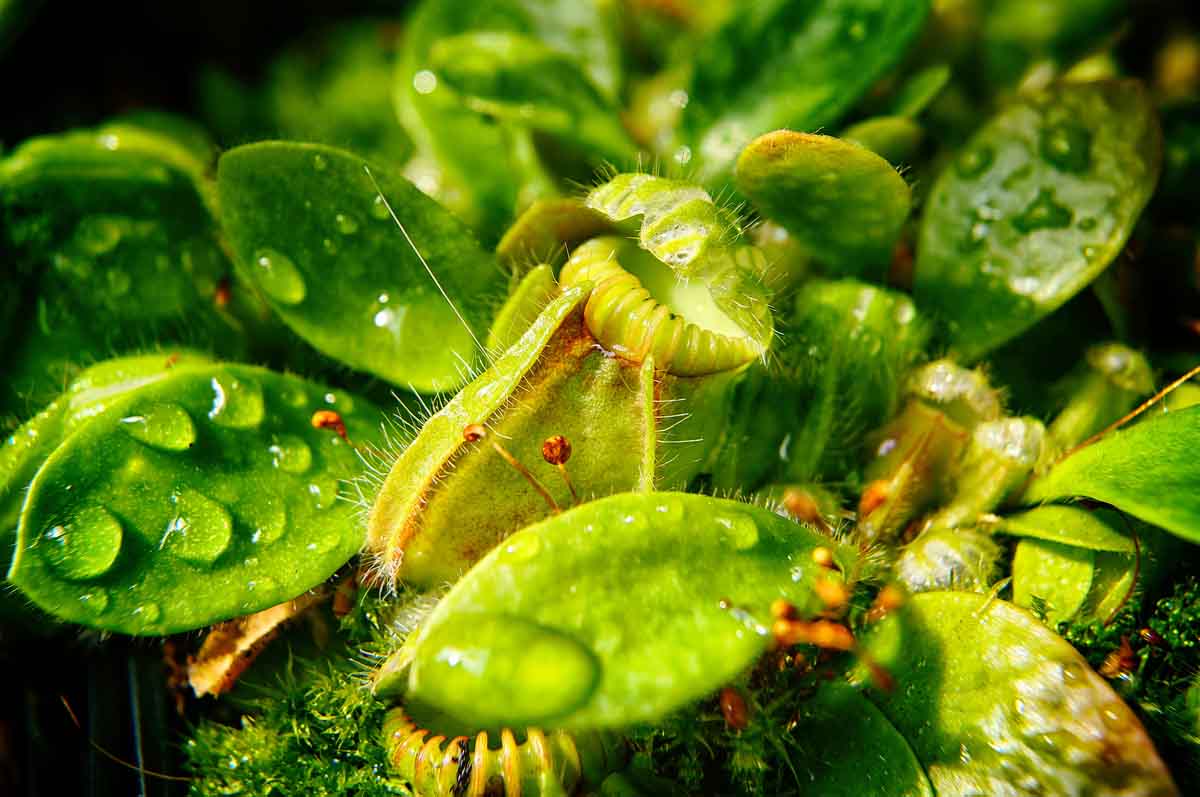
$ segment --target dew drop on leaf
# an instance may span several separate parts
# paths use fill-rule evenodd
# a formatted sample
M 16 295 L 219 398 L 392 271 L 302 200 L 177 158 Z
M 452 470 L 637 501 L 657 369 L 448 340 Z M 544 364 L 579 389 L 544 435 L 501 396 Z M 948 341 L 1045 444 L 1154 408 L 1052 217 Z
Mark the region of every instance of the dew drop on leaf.
M 747 550 L 755 546 L 759 539 L 758 527 L 751 518 L 739 515 L 717 516 L 714 520 L 718 527 L 722 541 L 737 550 Z
M 95 589 L 80 595 L 79 599 L 81 603 L 89 613 L 97 615 L 102 614 L 106 611 L 109 606 L 111 601 L 108 592 L 103 589 Z
M 123 530 L 121 524 L 112 514 L 102 507 L 89 507 L 79 511 L 69 522 L 53 525 L 43 535 L 45 556 L 53 568 L 65 578 L 73 580 L 88 580 L 101 576 L 111 568 L 118 556 L 123 538 Z
M 228 547 L 232 538 L 233 523 L 229 512 L 224 506 L 194 490 L 187 490 L 174 497 L 175 517 L 169 521 L 159 544 L 159 549 L 165 549 L 192 563 L 210 566 Z
M 301 438 L 291 435 L 280 435 L 269 447 L 274 466 L 282 470 L 292 473 L 304 473 L 312 466 L 312 454 L 310 448 Z
M 228 373 L 223 373 L 212 378 L 211 383 L 214 393 L 212 407 L 208 413 L 211 420 L 221 426 L 240 429 L 253 428 L 261 423 L 265 415 L 263 394 L 259 385 L 248 379 L 240 379 Z
M 335 225 L 339 232 L 344 235 L 353 235 L 359 230 L 359 223 L 353 216 L 343 213 L 338 213 L 335 217 Z
M 317 509 L 322 510 L 327 509 L 334 504 L 337 498 L 338 489 L 337 482 L 331 479 L 322 479 L 308 485 L 308 491 L 313 501 L 313 506 Z
M 298 268 L 290 258 L 275 250 L 265 248 L 255 251 L 252 266 L 252 273 L 257 284 L 269 297 L 285 305 L 297 305 L 306 297 L 306 284 Z
M 190 417 L 182 407 L 173 403 L 157 403 L 120 419 L 120 428 L 135 439 L 152 447 L 168 451 L 182 451 L 190 447 L 196 440 L 196 430 Z
M 516 534 L 509 538 L 504 547 L 505 558 L 516 561 L 529 561 L 541 551 L 541 539 L 535 534 Z
M 1041 132 L 1039 146 L 1042 156 L 1050 163 L 1061 171 L 1078 174 L 1087 171 L 1091 162 L 1091 134 L 1086 128 L 1074 123 L 1065 123 L 1044 128 Z
M 242 511 L 252 529 L 251 538 L 252 543 L 264 545 L 272 543 L 279 539 L 283 534 L 286 528 L 287 514 L 283 501 L 278 497 L 269 495 L 257 495 L 249 506 L 245 506 Z
M 162 611 L 158 604 L 151 602 L 146 602 L 136 607 L 133 611 L 136 620 L 145 626 L 152 625 L 158 622 L 162 615 Z
M 984 145 L 969 149 L 960 156 L 956 163 L 956 169 L 961 176 L 968 179 L 980 176 L 991 166 L 995 156 L 994 150 L 989 146 Z
M 1048 188 L 1041 188 L 1033 201 L 1022 213 L 1013 219 L 1014 226 L 1020 231 L 1027 234 L 1042 229 L 1060 229 L 1069 226 L 1072 221 L 1072 213 L 1070 209 L 1058 203 L 1054 196 L 1054 192 Z

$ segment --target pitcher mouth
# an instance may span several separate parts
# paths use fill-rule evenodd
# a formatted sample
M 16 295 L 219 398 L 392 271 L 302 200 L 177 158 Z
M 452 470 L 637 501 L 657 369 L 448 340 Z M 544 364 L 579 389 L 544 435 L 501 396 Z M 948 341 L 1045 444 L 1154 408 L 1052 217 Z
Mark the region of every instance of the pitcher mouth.
M 699 376 L 736 369 L 766 354 L 772 332 L 770 314 L 762 297 L 753 295 L 756 261 L 762 255 L 748 246 L 731 251 L 724 267 L 686 278 L 632 241 L 614 235 L 593 239 L 577 248 L 560 273 L 560 282 L 564 287 L 591 283 L 593 287 L 585 308 L 585 321 L 589 331 L 604 348 L 623 358 L 639 363 L 652 356 L 656 368 L 678 376 Z

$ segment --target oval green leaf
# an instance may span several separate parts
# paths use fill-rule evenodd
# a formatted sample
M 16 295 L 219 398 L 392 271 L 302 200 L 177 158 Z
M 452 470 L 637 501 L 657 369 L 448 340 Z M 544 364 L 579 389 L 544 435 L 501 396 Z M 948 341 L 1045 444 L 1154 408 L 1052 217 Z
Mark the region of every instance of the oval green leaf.
M 1016 546 L 1012 564 L 1013 603 L 1028 609 L 1038 603 L 1044 607 L 1046 620 L 1053 627 L 1056 623 L 1073 618 L 1083 606 L 1091 590 L 1096 561 L 1095 552 L 1088 549 L 1035 539 L 1022 539 Z
M 1200 458 L 1200 405 L 1153 416 L 1147 420 L 1117 431 L 1094 443 L 1075 451 L 1032 482 L 1023 497 L 1026 502 L 1052 501 L 1080 497 L 1103 501 L 1193 543 L 1200 543 Z
M 655 719 L 728 683 L 770 647 L 770 604 L 777 599 L 789 600 L 807 617 L 821 607 L 811 588 L 821 569 L 812 562 L 812 548 L 833 545 L 828 539 L 765 510 L 727 500 L 678 493 L 622 494 L 589 503 L 517 532 L 467 573 L 438 605 L 416 639 L 407 697 L 484 726 L 533 724 L 579 728 L 616 726 Z M 510 692 L 508 659 L 522 661 L 531 645 L 560 651 L 540 665 L 546 694 L 508 702 L 494 696 Z M 853 553 L 838 548 L 839 565 L 848 569 Z
M 682 119 L 682 135 L 699 180 L 719 190 L 727 184 L 739 151 L 755 137 L 780 127 L 811 131 L 837 122 L 887 69 L 897 62 L 923 27 L 929 0 L 766 0 L 739 6 L 731 18 L 696 49 L 694 70 Z
M 913 596 L 904 609 L 880 623 L 864 645 L 892 675 L 898 687 L 886 694 L 870 693 L 873 700 L 912 746 L 939 796 L 946 797 L 986 794 L 1087 794 L 1096 797 L 1170 797 L 1179 793 L 1136 716 L 1073 648 L 1027 612 L 994 597 L 962 592 L 931 592 Z
M 317 145 L 269 142 L 234 148 L 219 159 L 218 184 L 224 222 L 240 273 L 257 287 L 286 324 L 317 349 L 353 367 L 372 373 L 395 385 L 422 391 L 448 391 L 463 383 L 464 365 L 477 362 L 477 341 L 485 334 L 491 306 L 503 291 L 506 283 L 493 258 L 479 248 L 468 229 L 405 179 L 369 167 L 362 159 L 341 150 Z M 398 229 L 391 210 L 404 226 Z
M 740 191 L 748 197 L 762 214 L 783 226 L 833 272 L 847 276 L 868 275 L 882 279 L 891 260 L 892 249 L 911 208 L 911 192 L 907 184 L 886 160 L 859 144 L 828 136 L 780 130 L 758 137 L 743 150 L 736 164 L 736 182 Z
M 965 359 L 974 360 L 1021 333 L 1068 300 L 1103 271 L 1123 247 L 1156 184 L 1161 158 L 1161 134 L 1152 101 L 1139 83 L 1131 81 L 1062 84 L 1024 97 L 988 122 L 937 180 L 928 199 L 919 237 L 914 292 L 919 305 L 944 323 L 949 343 Z
M 1134 549 L 1133 541 L 1123 529 L 1119 516 L 1110 510 L 1102 508 L 1091 510 L 1069 505 L 1046 505 L 1006 516 L 999 521 L 995 530 L 1000 533 L 1023 538 L 1035 539 L 1097 551 L 1133 553 Z
M 346 424 L 349 440 L 361 447 L 377 443 L 381 414 L 364 401 L 301 379 L 241 365 L 177 366 L 166 376 L 131 390 L 80 426 L 57 447 L 33 480 L 22 513 L 17 552 L 9 577 L 37 605 L 56 616 L 93 627 L 133 634 L 162 634 L 188 630 L 270 607 L 323 581 L 362 546 L 364 532 L 343 482 L 362 472 L 357 449 L 330 429 L 314 429 L 310 416 L 318 409 L 335 409 Z

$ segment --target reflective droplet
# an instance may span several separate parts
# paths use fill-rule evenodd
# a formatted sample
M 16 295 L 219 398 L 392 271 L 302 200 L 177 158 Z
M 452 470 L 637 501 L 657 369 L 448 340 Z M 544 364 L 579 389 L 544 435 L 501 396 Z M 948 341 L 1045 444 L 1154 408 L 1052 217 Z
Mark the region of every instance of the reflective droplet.
M 678 164 L 683 165 L 690 163 L 692 156 L 692 149 L 685 145 L 678 148 L 674 153 L 673 158 Z
M 960 155 L 956 162 L 956 169 L 963 178 L 971 179 L 980 176 L 990 167 L 994 160 L 995 154 L 993 148 L 985 145 L 972 148 Z
M 435 74 L 428 70 L 421 70 L 415 73 L 412 82 L 414 90 L 419 94 L 427 95 L 433 92 L 437 87 L 437 78 Z
M 308 397 L 305 390 L 300 386 L 293 384 L 289 384 L 283 388 L 281 395 L 284 402 L 292 407 L 299 408 L 306 406 L 308 402 Z
M 293 473 L 303 473 L 311 467 L 312 461 L 312 454 L 310 448 L 301 438 L 291 435 L 281 435 L 270 445 L 268 449 L 272 456 L 274 466 L 282 470 Z
M 250 542 L 263 545 L 273 543 L 281 537 L 286 529 L 287 517 L 284 501 L 277 496 L 261 494 L 256 496 L 252 503 L 240 507 L 240 513 L 252 529 Z
M 256 427 L 262 422 L 265 412 L 263 395 L 260 386 L 250 379 L 240 379 L 228 373 L 222 373 L 212 378 L 211 383 L 214 394 L 213 403 L 208 415 L 213 422 L 226 427 L 243 429 Z
M 119 555 L 123 536 L 122 526 L 114 516 L 102 507 L 88 507 L 79 511 L 69 522 L 55 525 L 46 530 L 42 537 L 44 554 L 49 563 L 62 577 L 72 580 L 89 580 L 104 574 L 111 568 Z
M 318 554 L 325 554 L 330 552 L 336 548 L 339 542 L 339 538 L 336 533 L 331 533 L 327 530 L 322 530 L 318 536 L 311 540 L 306 546 L 306 550 Z
M 1013 219 L 1013 225 L 1020 231 L 1027 234 L 1042 229 L 1059 229 L 1069 226 L 1072 221 L 1072 212 L 1057 202 L 1051 189 L 1043 187 L 1031 204 L 1019 215 Z
M 324 238 L 322 244 L 323 248 L 327 254 L 336 255 L 338 251 L 338 247 L 335 241 L 330 238 Z
M 83 607 L 90 613 L 98 615 L 104 613 L 109 606 L 111 601 L 108 592 L 103 589 L 95 589 L 80 595 L 79 599 Z
M 741 514 L 729 516 L 716 516 L 715 521 L 718 526 L 722 542 L 730 545 L 737 550 L 746 550 L 756 545 L 759 538 L 759 534 L 756 523 L 750 518 Z
M 390 213 L 383 197 L 377 194 L 371 204 L 370 214 L 376 219 L 381 220 L 388 220 L 390 217 Z
M 326 158 L 323 155 L 317 154 L 313 158 L 313 167 L 317 172 L 324 171 L 328 165 Z
M 192 419 L 182 407 L 173 403 L 158 403 L 145 408 L 134 414 L 121 418 L 119 422 L 120 428 L 132 437 L 152 447 L 170 451 L 186 450 L 195 442 L 196 432 Z
M 655 519 L 665 525 L 673 525 L 682 520 L 684 513 L 683 507 L 681 503 L 677 501 L 666 501 L 655 506 Z
M 1072 173 L 1081 173 L 1087 170 L 1091 161 L 1091 132 L 1074 122 L 1051 126 L 1043 129 L 1040 136 L 1040 152 L 1047 161 L 1060 170 Z
M 344 235 L 353 235 L 359 230 L 359 222 L 352 216 L 347 214 L 339 213 L 335 217 L 335 225 L 339 232 Z
M 308 484 L 308 491 L 313 501 L 313 506 L 320 510 L 328 509 L 336 501 L 338 492 L 338 486 L 336 481 L 331 479 L 324 479 Z
M 187 561 L 203 565 L 211 565 L 228 547 L 232 539 L 233 522 L 226 507 L 194 490 L 187 490 L 173 497 L 176 516 L 168 523 L 158 548 L 169 550 Z
M 269 297 L 283 304 L 294 305 L 303 301 L 306 295 L 306 287 L 303 277 L 293 261 L 277 251 L 263 248 L 257 251 L 254 256 L 252 272 L 256 283 Z
M 145 602 L 134 609 L 132 613 L 136 619 L 143 625 L 151 625 L 157 623 L 160 619 L 162 614 L 161 609 L 155 602 Z
M 509 537 L 504 544 L 504 553 L 506 558 L 518 561 L 527 561 L 533 558 L 540 552 L 542 543 L 540 538 L 537 534 L 525 533 L 518 533 Z

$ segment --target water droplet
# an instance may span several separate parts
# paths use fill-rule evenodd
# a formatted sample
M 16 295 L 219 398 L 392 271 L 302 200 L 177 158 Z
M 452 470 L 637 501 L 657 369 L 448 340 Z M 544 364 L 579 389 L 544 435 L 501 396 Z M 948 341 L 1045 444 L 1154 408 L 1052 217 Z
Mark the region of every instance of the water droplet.
M 46 530 L 42 539 L 47 546 L 43 551 L 50 564 L 62 577 L 73 580 L 90 580 L 103 574 L 111 568 L 118 557 L 123 537 L 123 528 L 117 519 L 103 507 L 88 507 L 79 511 L 69 522 L 55 525 Z
M 897 324 L 906 325 L 912 322 L 915 317 L 915 305 L 910 301 L 906 299 L 901 299 L 897 304 L 894 313 L 894 318 Z
M 412 83 L 415 91 L 420 94 L 427 95 L 436 90 L 438 81 L 436 75 L 432 72 L 428 70 L 421 70 L 415 73 Z
M 161 617 L 161 608 L 155 602 L 145 602 L 134 609 L 132 613 L 137 620 L 144 626 L 152 625 L 158 622 Z
M 259 494 L 250 504 L 240 507 L 240 513 L 252 529 L 251 542 L 264 545 L 272 543 L 279 539 L 286 529 L 287 517 L 284 501 L 276 496 Z
M 370 213 L 375 219 L 382 220 L 389 220 L 390 214 L 387 205 L 383 197 L 377 194 L 372 202 Z
M 679 109 L 683 109 L 687 107 L 689 100 L 688 92 L 682 89 L 674 89 L 668 96 L 669 103 Z
M 324 171 L 328 165 L 327 160 L 323 155 L 317 154 L 313 158 L 313 167 L 317 172 Z
M 683 165 L 690 163 L 692 156 L 692 149 L 685 145 L 678 148 L 675 152 L 673 156 L 674 159 L 678 164 Z
M 961 177 L 971 179 L 980 176 L 990 167 L 994 160 L 995 155 L 994 151 L 990 146 L 982 145 L 968 150 L 958 157 L 956 164 L 956 168 Z
M 283 304 L 294 305 L 303 301 L 306 295 L 306 285 L 299 270 L 291 259 L 275 250 L 263 248 L 255 253 L 253 261 L 253 275 L 258 286 L 271 298 Z
M 666 501 L 655 506 L 655 519 L 659 522 L 665 525 L 672 525 L 680 522 L 683 518 L 684 512 L 682 504 L 677 501 Z
M 308 484 L 308 491 L 313 500 L 313 504 L 316 509 L 323 510 L 331 507 L 337 498 L 338 490 L 338 486 L 336 481 L 332 479 L 325 479 Z
M 507 558 L 517 561 L 528 561 L 537 555 L 541 549 L 541 539 L 537 534 L 525 533 L 518 533 L 509 537 L 504 546 L 504 552 Z
M 265 413 L 263 396 L 260 386 L 250 379 L 240 379 L 228 373 L 223 373 L 212 378 L 211 383 L 214 394 L 213 403 L 208 415 L 213 422 L 226 427 L 243 429 L 256 427 L 262 422 Z
M 1087 260 L 1092 260 L 1096 258 L 1099 250 L 1094 246 L 1088 245 L 1081 248 L 1081 255 Z
M 1087 170 L 1091 161 L 1091 133 L 1085 128 L 1073 122 L 1046 127 L 1040 133 L 1040 152 L 1047 161 L 1060 170 L 1072 173 L 1081 173 Z
M 719 528 L 722 542 L 730 545 L 737 550 L 746 550 L 756 545 L 759 539 L 759 535 L 756 523 L 750 518 L 741 514 L 729 516 L 718 516 L 714 519 Z
M 303 473 L 311 467 L 312 461 L 312 456 L 310 448 L 301 438 L 291 435 L 281 435 L 270 445 L 268 449 L 272 456 L 274 466 L 282 470 L 293 473 Z
M 318 536 L 306 545 L 306 550 L 318 554 L 326 554 L 334 550 L 337 546 L 339 542 L 339 538 L 337 534 L 325 529 L 320 532 L 320 536 Z
M 338 251 L 338 247 L 335 241 L 330 238 L 324 238 L 322 244 L 323 248 L 327 254 L 336 255 Z
M 119 420 L 120 428 L 132 437 L 152 447 L 170 451 L 182 451 L 190 447 L 196 440 L 196 431 L 191 418 L 181 406 L 173 403 L 157 403 Z
M 79 600 L 86 610 L 90 613 L 98 615 L 104 613 L 110 604 L 110 597 L 107 591 L 102 589 L 97 589 L 80 595 Z
M 1013 225 L 1020 231 L 1027 234 L 1042 229 L 1059 229 L 1069 226 L 1072 221 L 1072 212 L 1067 208 L 1059 204 L 1055 199 L 1053 191 L 1048 188 L 1042 188 L 1033 201 L 1022 213 L 1013 219 Z
M 200 493 L 193 490 L 187 490 L 174 496 L 175 516 L 167 525 L 158 547 L 169 550 L 187 561 L 203 565 L 211 565 L 228 547 L 232 539 L 233 520 L 225 507 Z
M 335 226 L 340 233 L 347 236 L 355 234 L 359 228 L 359 222 L 352 216 L 347 214 L 339 213 L 335 217 Z

